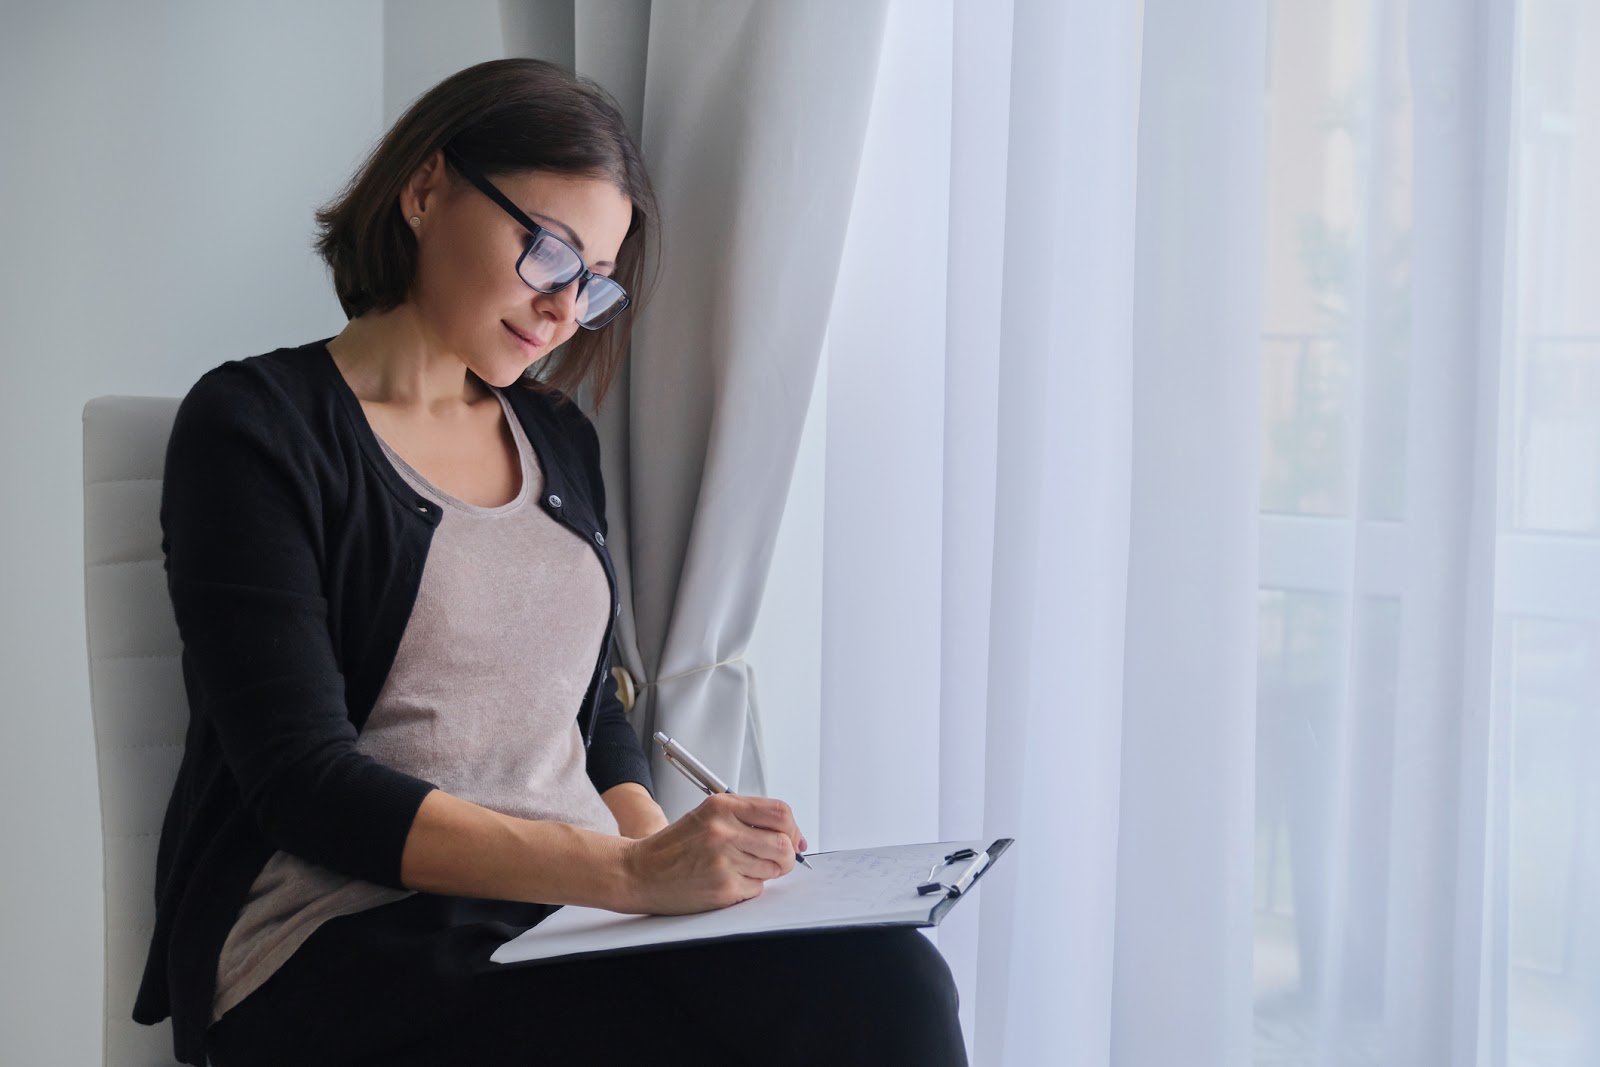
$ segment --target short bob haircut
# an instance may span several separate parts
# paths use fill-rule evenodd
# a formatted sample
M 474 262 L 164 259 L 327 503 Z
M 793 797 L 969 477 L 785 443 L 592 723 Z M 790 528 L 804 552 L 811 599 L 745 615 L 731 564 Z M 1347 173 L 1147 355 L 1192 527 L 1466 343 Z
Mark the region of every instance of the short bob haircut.
M 385 135 L 338 198 L 316 211 L 319 234 L 313 246 L 331 269 L 336 294 L 348 318 L 397 307 L 407 299 L 417 267 L 417 240 L 402 216 L 398 198 L 407 181 L 431 154 L 449 143 L 488 176 L 533 170 L 609 180 L 633 202 L 632 218 L 612 275 L 630 295 L 629 310 L 599 331 L 580 330 L 521 379 L 529 388 L 572 396 L 585 383 L 597 407 L 607 394 L 628 348 L 632 319 L 644 302 L 646 258 L 660 238 L 656 200 L 637 147 L 614 100 L 597 83 L 553 63 L 529 58 L 509 58 L 480 63 L 451 75 L 416 100 Z M 448 181 L 465 183 L 452 167 L 445 166 Z

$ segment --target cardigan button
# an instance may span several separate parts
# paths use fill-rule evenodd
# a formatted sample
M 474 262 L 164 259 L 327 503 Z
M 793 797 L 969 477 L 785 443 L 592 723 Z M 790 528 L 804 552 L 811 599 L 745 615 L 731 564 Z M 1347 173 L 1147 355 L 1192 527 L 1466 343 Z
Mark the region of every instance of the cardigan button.
M 596 531 L 594 537 L 597 544 L 602 547 L 604 546 L 606 542 L 603 533 Z
M 552 494 L 547 498 L 547 502 L 551 508 L 555 508 L 558 509 L 562 507 L 562 503 L 561 499 L 558 495 Z

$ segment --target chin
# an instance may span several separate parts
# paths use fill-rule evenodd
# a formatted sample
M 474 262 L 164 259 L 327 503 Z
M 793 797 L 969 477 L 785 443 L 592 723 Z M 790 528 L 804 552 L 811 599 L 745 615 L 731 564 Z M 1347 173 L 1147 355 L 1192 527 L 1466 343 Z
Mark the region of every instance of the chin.
M 505 389 L 514 385 L 521 379 L 527 368 L 518 368 L 514 367 L 509 369 L 503 368 L 498 368 L 495 373 L 485 373 L 474 371 L 483 381 L 499 389 Z

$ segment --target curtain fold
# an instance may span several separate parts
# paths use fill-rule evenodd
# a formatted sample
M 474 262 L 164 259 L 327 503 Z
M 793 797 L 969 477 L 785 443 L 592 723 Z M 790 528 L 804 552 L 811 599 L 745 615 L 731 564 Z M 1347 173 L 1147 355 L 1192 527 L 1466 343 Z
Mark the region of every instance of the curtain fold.
M 1486 842 L 1498 506 L 1498 427 L 1507 267 L 1508 180 L 1514 28 L 1505 5 L 1412 0 L 1408 44 L 1415 114 L 1411 340 L 1405 499 L 1406 568 L 1400 633 L 1391 854 L 1406 859 L 1390 868 L 1384 1045 L 1389 1062 L 1440 1066 L 1477 1061 Z
M 976 965 L 974 1063 L 1025 1062 L 1047 1048 L 1059 1064 L 1106 1064 L 1111 1050 L 1122 729 L 1124 634 L 1132 462 L 1132 324 L 1140 57 L 1138 10 L 1132 6 L 1024 1 L 1015 4 L 1013 28 L 977 61 L 958 55 L 957 70 L 979 80 L 1009 67 L 1008 151 L 987 165 L 1004 181 L 1003 286 L 994 358 L 998 373 L 997 457 L 991 471 L 995 508 L 987 515 L 965 505 L 946 510 L 947 538 L 956 545 L 992 529 L 992 585 L 982 618 L 987 638 L 947 647 L 945 718 L 960 723 L 982 706 L 959 689 L 959 672 L 982 679 L 987 696 L 984 832 L 1018 837 L 1013 871 L 997 870 L 980 898 L 980 954 Z M 950 313 L 974 332 L 991 319 L 986 306 L 954 296 L 965 279 L 952 269 Z M 952 206 L 952 217 L 987 220 L 985 189 Z M 952 345 L 946 360 L 968 378 L 982 354 Z M 947 427 L 949 455 L 960 455 L 974 431 L 954 420 Z M 978 568 L 974 556 L 961 556 L 946 576 L 954 584 Z M 957 4 L 958 23 L 982 17 L 984 4 Z M 958 113 L 958 130 L 984 118 Z M 988 647 L 987 663 L 969 652 Z
M 1259 332 L 1264 150 L 1262 57 L 1266 50 L 1265 10 L 1252 1 L 1198 7 L 1178 0 L 1146 0 L 1140 107 L 1132 367 L 1132 494 L 1129 527 L 1112 1055 L 1117 1063 L 1179 1062 L 1220 1067 L 1247 1059 L 1250 1047 L 1253 768 L 1255 708 L 1259 370 L 1255 339 Z M 1161 1027 L 1149 1025 L 1149 1003 L 1168 1005 Z
M 992 582 L 992 569 L 973 562 L 992 559 L 997 531 L 992 522 L 966 518 L 994 514 L 1002 333 L 991 310 L 1002 307 L 1008 173 L 992 163 L 1008 156 L 1011 78 L 1003 77 L 1014 31 L 1010 5 L 956 4 L 952 11 L 950 158 L 948 230 L 948 261 L 963 264 L 961 273 L 945 271 L 943 467 L 939 712 L 939 835 L 946 839 L 973 839 L 985 834 L 990 755 L 988 736 L 1001 720 L 970 713 L 988 705 Z M 980 1041 L 976 1009 L 981 985 L 992 999 L 1008 1000 L 1011 912 L 990 910 L 983 896 L 951 913 L 938 930 L 937 943 L 956 976 L 963 1029 L 970 1045 Z M 1061 991 L 1069 1014 L 1096 1002 Z
M 683 2 L 643 7 L 579 5 L 576 23 L 579 70 L 636 71 L 640 14 L 648 12 L 640 126 L 643 150 L 660 199 L 663 227 L 660 287 L 638 318 L 628 373 L 613 403 L 622 411 L 603 414 L 608 482 L 622 490 L 609 515 L 627 563 L 631 610 L 619 633 L 623 663 L 636 680 L 640 700 L 631 715 L 642 738 L 661 728 L 682 741 L 738 791 L 765 792 L 751 670 L 742 657 L 754 627 L 827 325 L 876 70 L 886 3 L 763 4 L 752 2 Z M 659 801 L 672 818 L 704 799 L 650 748 Z M 601 58 L 626 44 L 633 52 L 629 63 Z

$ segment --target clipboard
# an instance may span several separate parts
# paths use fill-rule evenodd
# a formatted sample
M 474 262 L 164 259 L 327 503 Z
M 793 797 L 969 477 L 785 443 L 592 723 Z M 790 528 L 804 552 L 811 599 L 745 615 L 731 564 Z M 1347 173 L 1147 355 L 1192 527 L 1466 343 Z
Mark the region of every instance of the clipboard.
M 496 964 L 520 966 L 670 949 L 714 941 L 746 939 L 856 927 L 937 926 L 960 901 L 972 895 L 979 881 L 1014 842 L 1013 837 L 993 840 L 933 842 L 807 854 L 811 869 L 797 865 L 788 875 L 767 882 L 761 895 L 722 909 L 687 915 L 629 915 L 572 905 L 561 907 L 535 926 L 499 946 L 489 959 Z

